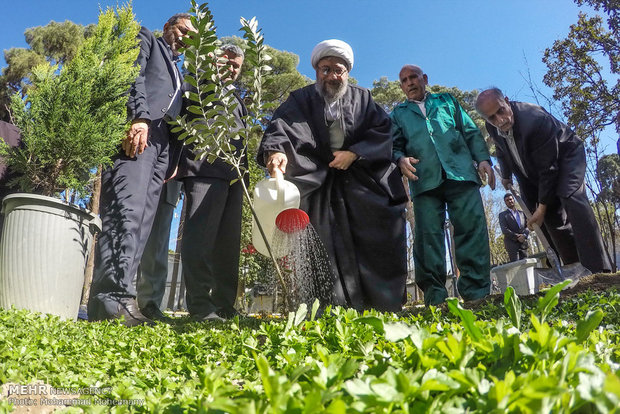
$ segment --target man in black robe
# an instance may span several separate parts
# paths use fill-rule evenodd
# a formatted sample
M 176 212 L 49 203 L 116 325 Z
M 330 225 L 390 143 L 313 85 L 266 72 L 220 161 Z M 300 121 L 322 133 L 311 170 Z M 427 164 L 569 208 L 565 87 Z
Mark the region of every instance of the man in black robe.
M 407 269 L 404 208 L 407 198 L 398 168 L 391 160 L 392 143 L 390 118 L 373 100 L 368 90 L 348 83 L 348 74 L 353 65 L 353 54 L 349 45 L 339 40 L 331 39 L 320 43 L 314 48 L 311 61 L 316 71 L 317 83 L 292 92 L 286 102 L 277 109 L 262 139 L 257 158 L 273 176 L 275 169 L 279 169 L 299 188 L 301 195 L 301 209 L 307 212 L 313 225 L 326 249 L 335 274 L 333 298 L 334 303 L 361 309 L 372 308 L 385 311 L 400 311 L 403 302 Z

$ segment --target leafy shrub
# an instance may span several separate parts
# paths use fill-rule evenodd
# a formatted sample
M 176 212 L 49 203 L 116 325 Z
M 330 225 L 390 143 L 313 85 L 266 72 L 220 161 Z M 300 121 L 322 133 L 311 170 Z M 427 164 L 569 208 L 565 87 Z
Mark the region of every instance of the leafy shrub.
M 27 95 L 23 97 L 18 93 L 12 96 L 11 109 L 17 126 L 21 129 L 24 147 L 12 149 L 5 145 L 2 149 L 10 166 L 19 176 L 14 183 L 23 191 L 41 193 L 45 195 L 56 195 L 68 189 L 81 193 L 86 191 L 93 171 L 100 165 L 106 165 L 117 151 L 126 129 L 127 123 L 126 109 L 127 91 L 136 78 L 139 68 L 134 65 L 138 52 L 136 37 L 140 27 L 135 20 L 130 5 L 115 10 L 109 9 L 101 14 L 92 35 L 82 43 L 74 58 L 62 66 L 43 64 L 34 69 Z

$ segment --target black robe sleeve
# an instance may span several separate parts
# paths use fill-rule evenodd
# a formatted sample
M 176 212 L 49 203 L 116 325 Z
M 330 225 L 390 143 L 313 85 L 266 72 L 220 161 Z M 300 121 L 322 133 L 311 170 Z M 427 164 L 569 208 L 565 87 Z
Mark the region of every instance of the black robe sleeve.
M 285 153 L 288 160 L 285 176 L 297 185 L 302 193 L 314 191 L 319 188 L 324 181 L 329 169 L 328 165 L 333 157 L 329 148 L 329 143 L 322 142 L 316 130 L 316 116 L 321 108 L 313 110 L 310 96 L 304 88 L 290 94 L 289 98 L 275 111 L 272 119 L 265 132 L 257 153 L 257 161 L 260 165 L 265 166 L 269 153 L 273 151 Z
M 369 91 L 365 91 L 362 96 L 363 111 L 364 115 L 362 125 L 360 129 L 362 132 L 355 138 L 355 142 L 348 146 L 348 150 L 354 152 L 360 157 L 357 162 L 370 167 L 375 163 L 385 163 L 385 161 L 391 159 L 392 144 L 391 133 L 391 123 L 390 119 L 383 109 L 372 100 Z

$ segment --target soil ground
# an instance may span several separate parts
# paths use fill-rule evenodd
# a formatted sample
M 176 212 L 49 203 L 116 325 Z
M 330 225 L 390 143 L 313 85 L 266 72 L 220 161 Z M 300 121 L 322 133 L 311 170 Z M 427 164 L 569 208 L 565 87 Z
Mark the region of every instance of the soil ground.
M 587 276 L 580 279 L 576 286 L 565 290 L 561 292 L 561 297 L 569 297 L 574 296 L 583 292 L 590 291 L 594 292 L 594 293 L 607 291 L 613 288 L 620 291 L 620 272 L 616 273 L 610 274 L 596 274 Z
M 620 291 L 620 272 L 608 274 L 610 273 L 595 274 L 584 277 L 583 276 L 575 286 L 565 289 L 560 294 L 560 300 L 567 299 L 589 291 L 596 293 L 600 293 L 607 292 L 613 289 Z M 479 300 L 466 302 L 462 303 L 463 308 L 476 310 L 484 306 L 489 303 L 493 303 L 498 306 L 503 306 L 504 297 L 503 293 L 491 295 Z M 417 314 L 425 311 L 426 307 L 422 304 L 407 309 L 402 312 L 404 315 L 409 314 Z M 535 294 L 520 297 L 522 301 L 531 302 L 544 295 L 544 291 Z M 442 311 L 449 312 L 445 303 L 438 306 Z
M 589 275 L 581 278 L 575 286 L 564 289 L 560 294 L 560 300 L 570 298 L 589 291 L 595 293 L 607 292 L 612 289 L 620 291 L 620 272 L 616 273 L 602 273 Z M 503 303 L 504 294 L 496 294 L 477 301 L 467 302 L 463 303 L 464 308 L 476 310 L 486 303 L 492 302 L 498 305 Z M 521 299 L 525 301 L 532 301 L 539 297 L 544 296 L 545 292 L 539 292 L 533 295 L 521 296 Z

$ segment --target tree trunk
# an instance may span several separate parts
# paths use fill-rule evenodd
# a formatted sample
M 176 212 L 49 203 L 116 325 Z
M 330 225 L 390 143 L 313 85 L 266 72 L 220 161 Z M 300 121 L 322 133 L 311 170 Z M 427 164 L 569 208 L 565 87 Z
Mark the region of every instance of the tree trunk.
M 85 305 L 88 300 L 90 292 L 90 288 L 92 281 L 94 266 L 95 248 L 97 240 L 97 233 L 93 237 L 93 241 L 89 255 L 85 272 L 85 278 L 81 303 Z M 93 190 L 91 199 L 88 208 L 94 214 L 99 214 L 101 186 L 101 167 L 99 167 L 93 183 Z

